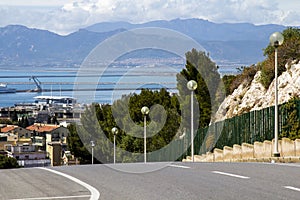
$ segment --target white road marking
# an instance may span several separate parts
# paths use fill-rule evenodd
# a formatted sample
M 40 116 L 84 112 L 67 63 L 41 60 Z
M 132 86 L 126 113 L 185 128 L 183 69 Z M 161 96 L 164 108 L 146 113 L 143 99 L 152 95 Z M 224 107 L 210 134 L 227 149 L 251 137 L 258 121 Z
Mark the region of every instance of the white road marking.
M 234 174 L 227 173 L 218 171 L 212 171 L 212 173 L 219 174 L 223 175 L 228 176 L 239 178 L 244 179 L 249 179 L 250 177 L 243 176 Z
M 284 186 L 284 188 L 296 191 L 300 192 L 300 188 L 298 188 L 290 186 Z
M 167 166 L 172 167 L 173 167 L 186 169 L 190 169 L 191 168 L 187 166 L 177 165 L 171 165 L 173 164 Z
M 40 167 L 39 169 L 45 170 L 53 173 L 67 178 L 81 185 L 86 188 L 91 192 L 90 199 L 91 200 L 98 200 L 100 196 L 100 195 L 99 191 L 90 185 L 78 179 L 67 174 L 65 174 L 61 172 L 53 170 L 48 168 L 44 168 Z
M 92 195 L 83 195 L 79 196 L 62 196 L 58 197 L 60 196 L 56 197 L 42 197 L 30 198 L 14 199 L 10 199 L 13 200 L 43 200 L 58 199 L 69 199 L 80 198 L 89 197 Z

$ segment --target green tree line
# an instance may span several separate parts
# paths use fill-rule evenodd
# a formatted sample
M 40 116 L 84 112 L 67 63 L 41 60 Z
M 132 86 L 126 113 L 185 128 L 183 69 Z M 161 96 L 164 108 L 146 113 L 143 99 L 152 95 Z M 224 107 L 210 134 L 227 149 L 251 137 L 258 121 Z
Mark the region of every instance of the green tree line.
M 141 112 L 141 107 L 146 106 L 150 108 L 149 116 L 146 116 L 147 122 L 147 152 L 153 152 L 165 147 L 172 141 L 179 138 L 185 130 L 190 133 L 190 119 L 191 93 L 186 87 L 188 80 L 195 80 L 198 86 L 195 92 L 196 99 L 194 107 L 201 112 L 200 117 L 196 115 L 194 119 L 199 119 L 198 125 L 195 129 L 208 126 L 211 119 L 213 109 L 218 106 L 215 99 L 220 99 L 222 92 L 218 92 L 220 81 L 220 76 L 216 64 L 203 52 L 194 49 L 186 53 L 186 63 L 185 67 L 177 76 L 177 82 L 178 94 L 171 94 L 165 89 L 156 90 L 142 89 L 139 94 L 135 94 L 124 95 L 121 99 L 117 100 L 111 105 L 107 104 L 105 105 L 93 104 L 87 107 L 81 119 L 81 125 L 77 125 L 73 124 L 69 126 L 70 134 L 68 138 L 69 149 L 77 157 L 79 157 L 82 163 L 86 163 L 90 162 L 91 158 L 90 152 L 91 148 L 90 141 L 95 141 L 95 155 L 100 163 L 111 163 L 113 160 L 113 146 L 112 144 L 114 136 L 110 129 L 118 126 L 119 132 L 116 136 L 116 141 L 117 147 L 122 150 L 117 150 L 117 160 L 121 160 L 121 162 L 128 162 L 141 161 L 141 156 L 144 151 L 143 140 L 143 133 L 144 117 Z

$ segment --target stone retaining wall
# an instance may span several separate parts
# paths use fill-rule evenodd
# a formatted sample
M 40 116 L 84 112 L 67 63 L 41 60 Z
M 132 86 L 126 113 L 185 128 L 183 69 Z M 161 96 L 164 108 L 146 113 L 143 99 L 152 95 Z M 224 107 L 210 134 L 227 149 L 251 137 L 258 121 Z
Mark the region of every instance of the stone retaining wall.
M 254 145 L 244 143 L 241 145 L 233 145 L 233 147 L 224 146 L 223 150 L 219 149 L 214 149 L 213 153 L 209 152 L 200 156 L 201 155 L 195 155 L 195 161 L 198 162 L 269 162 L 273 161 L 278 162 L 300 162 L 300 138 L 293 141 L 287 138 L 281 138 L 283 139 L 278 141 L 278 149 L 280 153 L 280 157 L 278 158 L 273 157 L 274 139 L 273 141 L 255 142 Z M 191 157 L 186 157 L 188 158 L 182 161 L 191 161 Z

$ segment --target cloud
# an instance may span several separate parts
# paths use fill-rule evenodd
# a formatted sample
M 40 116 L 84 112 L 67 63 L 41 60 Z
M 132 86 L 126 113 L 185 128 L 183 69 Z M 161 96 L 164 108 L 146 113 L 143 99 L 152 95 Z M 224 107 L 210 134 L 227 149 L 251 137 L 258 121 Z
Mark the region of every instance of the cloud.
M 36 28 L 43 29 L 55 32 L 59 34 L 67 34 L 71 32 L 75 31 L 79 28 L 86 25 L 87 23 L 86 21 L 90 14 L 87 11 L 77 10 L 74 12 L 68 12 L 64 11 L 60 8 L 46 7 L 7 7 L 2 6 L 4 7 L 0 7 L 1 18 L 0 19 L 0 26 L 3 27 L 7 25 L 13 24 L 17 24 L 24 25 L 31 28 Z
M 300 16 L 299 12 L 292 11 L 288 11 L 290 12 L 282 13 L 281 21 L 282 23 L 283 24 L 291 26 L 294 25 L 298 25 L 299 27 L 299 22 Z
M 168 0 L 164 1 L 158 0 L 100 0 L 76 0 L 71 4 L 67 4 L 62 8 L 76 15 L 76 11 L 83 10 L 90 13 L 89 19 L 86 21 L 89 23 L 95 23 L 101 21 L 126 21 L 138 23 L 154 20 L 163 19 L 168 20 L 176 18 L 201 18 L 216 22 L 248 22 L 256 24 L 260 24 L 275 23 L 279 24 L 296 23 L 299 18 L 296 12 L 289 13 L 279 10 L 279 4 L 275 1 L 271 1 L 259 0 L 255 1 L 251 0 L 225 0 L 221 1 L 217 0 Z
M 34 8 L 14 7 L 1 7 L 0 10 L 2 16 L 0 20 L 0 25 L 11 23 L 17 23 L 32 27 L 47 29 L 59 33 L 65 34 L 95 23 L 106 21 L 126 21 L 136 23 L 140 23 L 155 20 L 170 20 L 176 18 L 201 18 L 220 23 L 225 22 L 247 22 L 257 24 L 265 24 L 272 23 L 288 25 L 296 25 L 300 16 L 297 12 L 280 10 L 277 1 L 254 0 L 225 0 L 221 1 L 217 0 L 167 0 L 163 1 L 159 0 L 71 0 L 60 8 L 53 8 L 46 10 L 41 10 L 41 7 Z
M 72 0 L 52 0 L 48 1 L 34 0 L 26 0 L 28 1 L 20 0 L 1 0 L 0 3 L 0 5 L 11 6 L 60 6 L 67 2 L 72 2 Z

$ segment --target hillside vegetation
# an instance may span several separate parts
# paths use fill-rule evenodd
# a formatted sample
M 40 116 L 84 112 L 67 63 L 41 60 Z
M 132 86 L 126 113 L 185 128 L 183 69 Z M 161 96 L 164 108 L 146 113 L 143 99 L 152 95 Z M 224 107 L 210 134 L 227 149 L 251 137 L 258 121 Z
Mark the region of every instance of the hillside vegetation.
M 269 45 L 264 49 L 265 60 L 255 65 L 239 68 L 241 74 L 235 75 L 227 75 L 222 78 L 224 82 L 227 97 L 223 104 L 219 109 L 220 113 L 225 114 L 225 119 L 243 115 L 248 112 L 256 110 L 260 110 L 274 105 L 274 85 L 272 82 L 274 78 L 275 55 L 275 50 L 273 46 Z M 299 75 L 300 47 L 300 28 L 288 28 L 282 32 L 284 39 L 284 43 L 278 47 L 278 94 L 280 107 L 279 116 L 283 122 L 280 133 L 280 137 L 286 137 L 293 140 L 299 138 L 300 138 L 300 133 L 299 96 L 300 92 L 298 79 Z
M 225 75 L 223 78 L 226 87 L 227 95 L 231 94 L 240 84 L 245 83 L 250 83 L 253 79 L 257 71 L 261 71 L 261 76 L 260 81 L 265 88 L 268 88 L 270 84 L 274 78 L 274 68 L 275 52 L 274 47 L 269 44 L 263 51 L 265 57 L 265 60 L 255 65 L 248 66 L 244 66 L 239 69 L 241 73 L 235 76 L 233 75 Z M 300 59 L 300 28 L 294 28 L 290 27 L 290 28 L 285 29 L 282 33 L 284 37 L 284 43 L 278 47 L 278 77 L 286 70 L 285 64 L 289 65 L 293 62 L 298 62 Z

